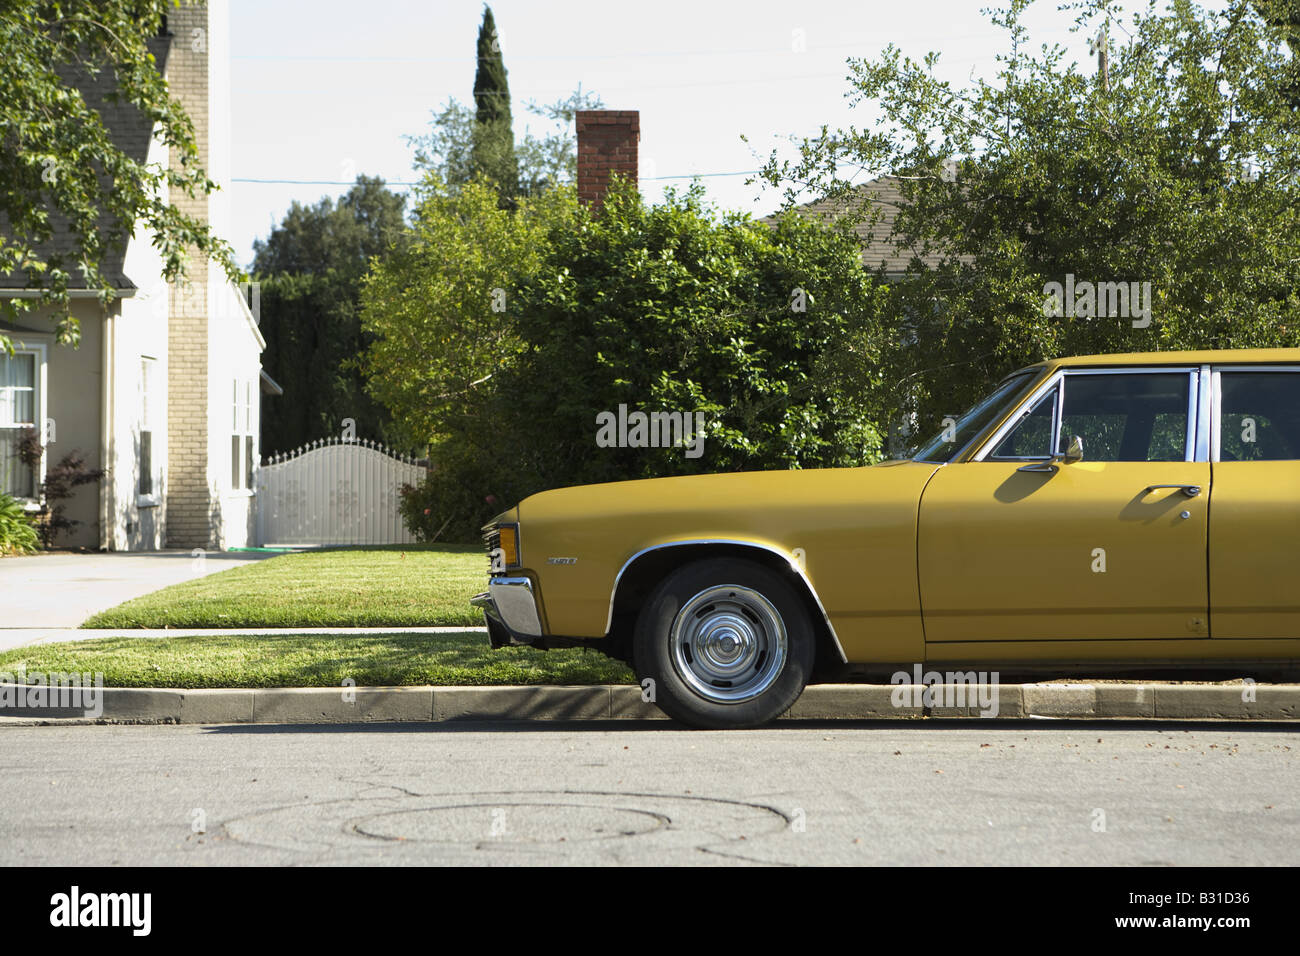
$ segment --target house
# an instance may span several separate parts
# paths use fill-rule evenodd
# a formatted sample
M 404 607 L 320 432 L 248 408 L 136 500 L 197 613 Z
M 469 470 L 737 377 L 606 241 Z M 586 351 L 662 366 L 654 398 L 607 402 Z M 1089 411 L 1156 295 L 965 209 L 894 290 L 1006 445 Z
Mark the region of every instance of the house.
M 254 475 L 257 461 L 260 391 L 277 389 L 259 368 L 264 342 L 245 296 L 214 263 L 193 256 L 185 283 L 165 284 L 160 260 L 143 228 L 103 268 L 120 293 L 106 309 L 85 285 L 71 290 L 73 314 L 81 321 L 82 339 L 78 348 L 54 344 L 52 320 L 37 310 L 3 329 L 16 346 L 14 356 L 0 355 L 0 489 L 33 506 L 42 477 L 17 459 L 14 445 L 25 428 L 40 428 L 48 442 L 41 471 L 75 448 L 84 452 L 89 467 L 107 469 L 99 484 L 83 486 L 69 504 L 67 515 L 82 523 L 58 543 L 106 550 L 217 549 L 252 544 L 255 531 Z M 151 45 L 171 89 L 194 123 L 202 164 L 215 182 L 229 187 L 230 102 L 229 13 L 223 0 L 177 8 Z M 88 80 L 81 88 L 88 103 L 98 107 L 116 142 L 138 160 L 165 164 L 174 158 L 134 109 L 104 102 L 105 89 Z M 229 223 L 228 187 L 210 196 L 176 202 L 222 235 Z M 31 291 L 0 276 L 0 296 L 32 295 Z
M 944 259 L 941 253 L 931 250 L 924 253 L 899 247 L 899 239 L 894 230 L 898 212 L 907 202 L 900 185 L 902 180 L 898 176 L 885 175 L 859 185 L 846 195 L 818 200 L 794 207 L 796 214 L 830 224 L 852 213 L 854 219 L 851 229 L 860 241 L 862 264 L 869 269 L 882 269 L 885 279 L 892 283 L 903 275 L 914 258 L 930 269 L 937 267 Z M 771 224 L 777 217 L 769 215 L 760 221 Z M 974 261 L 971 257 L 963 255 L 957 258 L 963 262 Z

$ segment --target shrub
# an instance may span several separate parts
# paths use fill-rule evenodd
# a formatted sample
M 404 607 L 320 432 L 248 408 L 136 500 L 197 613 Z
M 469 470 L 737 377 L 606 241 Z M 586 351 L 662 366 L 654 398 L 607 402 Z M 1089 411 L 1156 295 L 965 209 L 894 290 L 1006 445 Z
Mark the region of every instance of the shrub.
M 26 554 L 36 551 L 38 547 L 38 535 L 33 523 L 19 502 L 7 494 L 0 493 L 0 555 Z
M 65 515 L 66 501 L 73 496 L 75 488 L 99 481 L 107 472 L 103 469 L 92 469 L 87 466 L 84 454 L 78 449 L 74 449 L 59 460 L 57 464 L 47 469 L 40 491 L 42 506 L 38 519 L 39 537 L 46 548 L 52 547 L 58 533 L 69 531 L 82 523 Z M 46 450 L 34 429 L 28 429 L 19 443 L 19 456 L 24 463 L 37 469 Z
M 525 200 L 514 215 L 498 210 L 494 196 L 468 189 L 451 201 L 434 196 L 417 206 L 416 239 L 410 249 L 379 264 L 366 287 L 366 316 L 378 340 L 370 355 L 371 389 L 404 422 L 430 440 L 434 470 L 402 499 L 407 525 L 423 539 L 474 540 L 483 521 L 533 492 L 566 485 L 699 473 L 869 464 L 880 457 L 880 376 L 873 365 L 886 338 L 887 290 L 863 268 L 854 236 L 790 215 L 770 225 L 705 208 L 698 187 L 651 207 L 625 182 L 611 189 L 599 214 L 578 205 L 568 190 L 554 190 L 547 205 Z M 686 415 L 703 424 L 704 442 L 687 455 L 682 447 L 612 447 L 597 438 L 598 424 L 622 407 L 635 412 Z

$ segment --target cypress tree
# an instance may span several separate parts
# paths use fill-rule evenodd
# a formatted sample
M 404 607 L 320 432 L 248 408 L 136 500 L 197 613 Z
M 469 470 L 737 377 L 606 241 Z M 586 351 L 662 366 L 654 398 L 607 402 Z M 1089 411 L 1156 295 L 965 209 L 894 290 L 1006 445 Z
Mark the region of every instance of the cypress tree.
M 486 6 L 477 41 L 477 69 L 474 87 L 476 123 L 472 160 L 475 171 L 484 173 L 496 183 L 505 202 L 516 194 L 518 186 L 518 168 L 514 148 L 510 98 L 507 75 L 491 8 Z

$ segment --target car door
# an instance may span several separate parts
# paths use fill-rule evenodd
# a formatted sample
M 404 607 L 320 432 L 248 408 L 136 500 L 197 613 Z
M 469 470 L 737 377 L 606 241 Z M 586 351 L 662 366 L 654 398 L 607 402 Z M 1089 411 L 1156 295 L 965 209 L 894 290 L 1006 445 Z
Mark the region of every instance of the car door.
M 969 461 L 948 464 L 936 473 L 923 492 L 919 513 L 918 572 L 926 642 L 957 642 L 1206 638 L 1208 634 L 1206 548 L 1210 473 L 1208 460 L 1195 461 L 1195 418 L 1201 378 L 1198 368 L 1066 369 L 1044 383 L 1026 401 L 1020 416 L 1011 418 Z M 1059 457 L 1075 436 L 1082 440 L 1082 460 L 1067 462 Z
M 1300 637 L 1300 560 L 1296 560 L 1300 531 L 1300 367 L 1252 368 L 1219 367 L 1213 371 L 1215 408 L 1211 447 L 1213 478 L 1209 547 L 1209 562 L 1212 636 L 1225 639 Z

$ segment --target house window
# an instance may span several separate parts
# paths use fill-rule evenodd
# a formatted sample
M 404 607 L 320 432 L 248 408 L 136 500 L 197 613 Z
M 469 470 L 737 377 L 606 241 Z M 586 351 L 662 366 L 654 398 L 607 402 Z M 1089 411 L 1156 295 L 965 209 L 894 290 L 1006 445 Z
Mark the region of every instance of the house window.
M 16 349 L 12 356 L 0 351 L 0 491 L 17 498 L 35 499 L 39 480 L 34 468 L 23 463 L 19 455 L 20 442 L 28 431 L 38 428 L 44 405 L 44 350 Z
M 140 438 L 138 460 L 139 483 L 138 495 L 150 495 L 154 492 L 152 453 L 152 440 L 154 429 L 154 409 L 157 399 L 155 387 L 155 359 L 148 357 L 141 357 L 140 397 Z
M 241 382 L 237 378 L 233 383 L 231 454 L 231 488 L 237 490 L 253 490 L 254 452 L 252 401 L 252 381 Z

